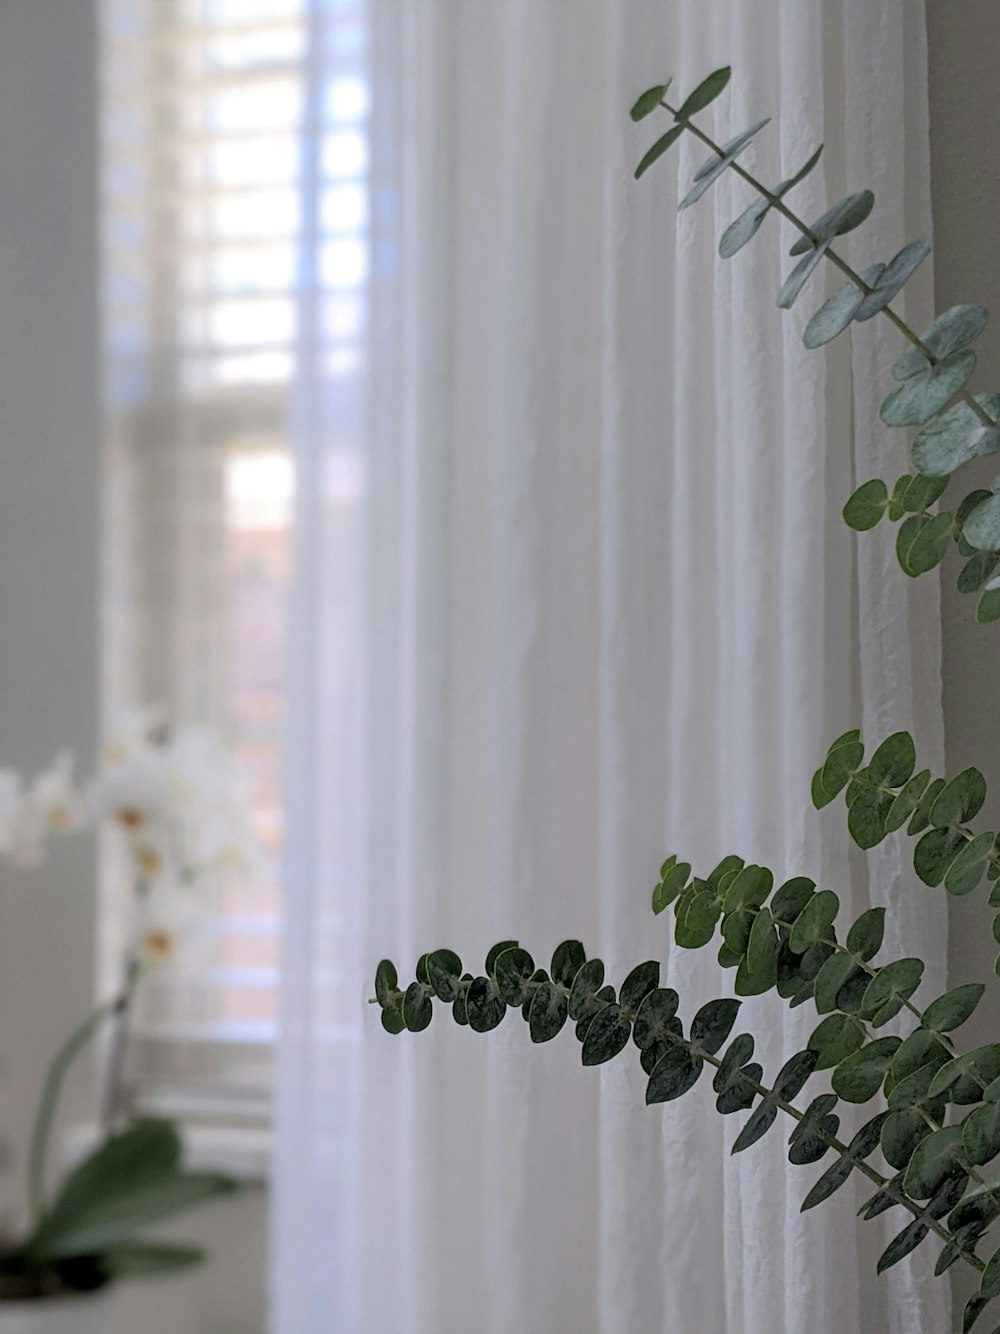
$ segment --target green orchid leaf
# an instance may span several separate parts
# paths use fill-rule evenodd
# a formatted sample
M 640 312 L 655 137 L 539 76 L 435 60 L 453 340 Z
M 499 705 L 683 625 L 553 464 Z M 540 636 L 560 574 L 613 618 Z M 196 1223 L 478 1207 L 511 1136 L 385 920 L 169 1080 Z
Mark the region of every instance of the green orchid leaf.
M 953 306 L 938 317 L 919 338 L 935 358 L 942 359 L 971 342 L 981 333 L 989 318 L 988 311 L 979 305 L 966 304 Z M 916 347 L 909 347 L 900 356 L 892 369 L 893 378 L 904 381 L 925 369 L 929 363 L 922 350 Z

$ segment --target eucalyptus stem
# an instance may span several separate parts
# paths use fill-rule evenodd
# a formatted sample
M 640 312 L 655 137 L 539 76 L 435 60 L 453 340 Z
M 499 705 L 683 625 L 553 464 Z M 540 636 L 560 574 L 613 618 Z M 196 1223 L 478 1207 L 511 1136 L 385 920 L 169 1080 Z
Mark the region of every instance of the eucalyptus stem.
M 32 1228 L 38 1223 L 45 1206 L 45 1173 L 50 1137 L 65 1077 L 76 1056 L 85 1048 L 101 1025 L 116 1013 L 122 1003 L 122 995 L 98 1007 L 74 1030 L 57 1051 L 47 1071 L 37 1109 L 29 1151 L 27 1185 L 29 1212 Z
M 735 160 L 728 164 L 729 168 L 768 201 L 769 205 L 797 229 L 815 248 L 822 240 L 783 201 Z M 938 364 L 938 358 L 911 327 L 887 304 L 880 311 L 915 348 L 933 365 Z M 721 159 L 726 156 L 724 150 L 688 117 L 681 120 L 676 110 L 663 99 L 659 104 Z M 843 273 L 846 278 L 867 295 L 874 291 L 843 257 L 828 246 L 824 255 Z M 956 395 L 969 407 L 984 426 L 994 429 L 998 424 L 963 386 Z

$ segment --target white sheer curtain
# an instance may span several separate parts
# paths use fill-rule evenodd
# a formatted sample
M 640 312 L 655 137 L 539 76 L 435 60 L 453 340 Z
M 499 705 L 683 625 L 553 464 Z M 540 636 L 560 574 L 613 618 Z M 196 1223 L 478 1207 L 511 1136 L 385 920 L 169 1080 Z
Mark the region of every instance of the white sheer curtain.
M 900 0 L 728 0 L 370 0 L 366 13 L 372 83 L 370 340 L 363 374 L 336 375 L 305 341 L 300 360 L 301 565 L 285 1015 L 274 1229 L 275 1334 L 495 1334 L 512 1329 L 557 1334 L 932 1334 L 947 1327 L 947 1293 L 921 1253 L 877 1283 L 871 1273 L 887 1232 L 854 1219 L 861 1186 L 802 1216 L 798 1205 L 820 1169 L 790 1168 L 780 1127 L 741 1157 L 728 1157 L 741 1117 L 718 1118 L 707 1083 L 679 1103 L 647 1110 L 637 1061 L 584 1071 L 571 1035 L 533 1049 L 519 1020 L 482 1039 L 439 1013 L 427 1034 L 390 1039 L 364 1003 L 378 957 L 392 956 L 408 978 L 421 951 L 451 945 L 475 972 L 493 940 L 515 936 L 543 961 L 563 936 L 580 936 L 618 981 L 641 958 L 661 958 L 686 1012 L 732 986 L 710 951 L 679 952 L 647 903 L 654 872 L 669 850 L 707 869 L 729 851 L 837 886 L 848 910 L 891 903 L 890 946 L 929 958 L 928 986 L 944 983 L 945 921 L 941 896 L 916 891 L 898 844 L 866 859 L 849 856 L 842 811 L 812 812 L 808 781 L 828 742 L 848 726 L 916 728 L 929 764 L 939 751 L 937 605 L 932 579 L 907 587 L 881 534 L 853 540 L 838 514 L 855 481 L 906 462 L 901 438 L 872 425 L 895 342 L 876 319 L 822 354 L 803 350 L 800 329 L 823 295 L 820 277 L 788 317 L 774 307 L 792 236 L 772 218 L 751 248 L 727 264 L 716 255 L 718 233 L 747 202 L 747 189 L 728 178 L 678 219 L 674 203 L 704 153 L 686 140 L 640 184 L 631 169 L 661 127 L 627 120 L 635 95 L 670 72 L 684 91 L 719 64 L 734 65 L 733 87 L 704 117 L 723 140 L 766 113 L 776 117 L 748 156 L 767 182 L 781 179 L 825 139 L 823 164 L 793 196 L 809 217 L 851 188 L 875 187 L 876 215 L 844 248 L 865 264 L 929 228 L 923 8 Z M 741 1019 L 771 1075 L 817 1022 L 809 1006 L 789 1013 L 773 995 L 745 1003 Z M 317 80 L 329 75 L 340 6 L 322 7 Z M 926 272 L 905 297 L 914 320 L 928 315 Z

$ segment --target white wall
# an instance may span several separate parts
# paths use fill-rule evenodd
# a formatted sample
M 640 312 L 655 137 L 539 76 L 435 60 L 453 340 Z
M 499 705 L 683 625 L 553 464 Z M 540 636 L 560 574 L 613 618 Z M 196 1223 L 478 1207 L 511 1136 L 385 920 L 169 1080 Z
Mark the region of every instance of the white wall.
M 94 0 L 0 0 L 0 764 L 35 769 L 68 744 L 88 761 L 95 751 L 98 690 L 98 596 L 100 443 L 97 283 L 97 50 Z M 40 873 L 0 876 L 0 1133 L 13 1141 L 10 1169 L 0 1171 L 0 1210 L 6 1216 L 20 1207 L 25 1141 L 42 1073 L 53 1049 L 92 1001 L 94 957 L 94 850 L 87 842 L 75 839 Z M 266 1214 L 263 1191 L 254 1191 L 177 1224 L 171 1232 L 211 1247 L 215 1263 L 189 1278 L 134 1286 L 120 1295 L 114 1334 L 261 1334 Z M 69 1118 L 92 1115 L 86 1065 L 71 1090 Z
M 936 307 L 940 311 L 957 302 L 976 301 L 992 310 L 992 321 L 977 345 L 979 358 L 975 387 L 995 390 L 1000 372 L 1000 126 L 996 108 L 996 69 L 1000 54 L 1000 4 L 995 0 L 927 0 Z M 973 599 L 955 590 L 956 563 L 946 562 L 943 579 L 944 699 L 947 762 L 950 775 L 973 763 L 985 773 L 992 795 L 977 827 L 1000 827 L 1000 692 L 997 688 L 997 665 L 1000 660 L 1000 627 L 976 624 Z M 949 965 L 952 985 L 975 979 L 989 979 L 988 991 L 975 1016 L 960 1034 L 964 1047 L 995 1040 L 1000 1016 L 1000 984 L 992 972 L 998 947 L 990 932 L 991 915 L 982 890 L 965 898 L 950 900 Z M 996 457 L 963 469 L 959 498 L 978 484 L 988 486 L 999 469 Z M 956 1308 L 972 1288 L 955 1265 Z M 939 892 L 927 891 L 915 882 L 914 893 Z

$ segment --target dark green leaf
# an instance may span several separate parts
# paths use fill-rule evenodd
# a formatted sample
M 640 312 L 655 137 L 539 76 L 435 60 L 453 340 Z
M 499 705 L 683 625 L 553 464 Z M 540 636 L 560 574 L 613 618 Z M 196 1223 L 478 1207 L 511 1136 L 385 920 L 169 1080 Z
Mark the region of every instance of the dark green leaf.
M 200 1248 L 159 1243 L 123 1241 L 102 1251 L 100 1257 L 100 1267 L 109 1278 L 116 1280 L 135 1277 L 157 1276 L 173 1273 L 199 1265 L 207 1259 L 207 1252 Z
M 841 1157 L 821 1175 L 805 1198 L 801 1206 L 801 1211 L 807 1211 L 825 1200 L 844 1184 L 849 1177 L 854 1165 L 848 1157 Z
M 998 556 L 990 552 L 979 551 L 970 558 L 960 572 L 957 581 L 958 590 L 964 594 L 970 594 L 978 591 L 989 582 L 998 563 Z
M 877 1093 L 891 1064 L 893 1056 L 900 1044 L 899 1037 L 890 1036 L 876 1039 L 841 1061 L 834 1071 L 831 1080 L 834 1091 L 846 1101 L 854 1103 L 865 1103 Z
M 721 913 L 721 906 L 712 892 L 696 892 L 686 902 L 679 900 L 675 929 L 675 940 L 678 945 L 687 948 L 700 948 L 712 938 Z
M 849 952 L 858 958 L 868 961 L 876 954 L 881 947 L 884 935 L 885 907 L 874 907 L 864 912 L 854 923 L 849 930 L 846 940 L 846 947 Z
M 942 409 L 951 398 L 965 385 L 976 365 L 976 355 L 970 348 L 952 354 L 935 365 L 927 367 L 906 380 L 886 397 L 880 408 L 880 418 L 886 425 L 896 427 L 922 425 Z
M 681 1096 L 694 1086 L 703 1068 L 703 1060 L 694 1056 L 684 1047 L 676 1046 L 655 1066 L 648 1082 L 645 1099 L 647 1105 L 674 1100 Z
M 515 946 L 505 950 L 495 959 L 494 972 L 497 988 L 506 1005 L 521 1007 L 529 1000 L 532 993 L 529 984 L 535 972 L 535 965 L 531 955 L 527 951 Z M 594 988 L 595 992 L 603 979 L 603 965 L 601 965 L 601 976 Z
M 871 1021 L 873 1027 L 881 1027 L 897 1014 L 919 985 L 924 971 L 923 961 L 918 958 L 905 958 L 890 963 L 879 969 L 868 985 L 863 995 L 859 1012 L 863 1018 Z
M 947 551 L 951 539 L 953 519 L 949 512 L 942 512 L 932 516 L 925 514 L 912 515 L 903 522 L 897 535 L 896 552 L 900 568 L 909 576 L 914 578 L 930 570 L 940 563 Z
M 913 1199 L 926 1199 L 935 1193 L 944 1182 L 960 1165 L 959 1160 L 962 1153 L 962 1128 L 955 1126 L 948 1126 L 932 1132 L 917 1145 L 904 1174 L 904 1188 Z
M 476 977 L 469 985 L 465 1000 L 466 1015 L 473 1031 L 481 1033 L 489 1032 L 500 1024 L 506 1015 L 506 1005 L 491 977 Z
M 819 1161 L 830 1148 L 829 1140 L 837 1135 L 839 1128 L 839 1118 L 832 1110 L 838 1102 L 835 1094 L 821 1094 L 813 1100 L 791 1133 L 789 1141 L 789 1160 L 795 1165 L 805 1165 Z
M 376 996 L 380 1005 L 384 1007 L 396 998 L 398 991 L 398 977 L 396 969 L 391 961 L 383 959 L 377 966 L 375 981 Z
M 916 1218 L 910 1223 L 892 1240 L 879 1257 L 877 1264 L 877 1273 L 881 1274 L 907 1256 L 922 1242 L 929 1232 L 928 1224 L 920 1218 Z
M 757 1090 L 762 1074 L 762 1068 L 757 1062 L 751 1062 L 741 1068 L 735 1069 L 723 1084 L 714 1083 L 717 1093 L 716 1108 L 719 1113 L 725 1115 L 749 1109 L 757 1095 Z
M 863 190 L 839 201 L 808 226 L 813 238 L 802 236 L 793 245 L 789 253 L 794 256 L 806 253 L 817 243 L 849 232 L 863 223 L 870 214 L 874 205 L 874 194 L 869 190 Z
M 841 791 L 847 784 L 856 770 L 861 766 L 864 756 L 864 747 L 860 740 L 860 732 L 855 728 L 835 740 L 831 745 L 820 771 L 820 782 L 826 799 L 819 806 L 824 805 Z
M 797 953 L 802 953 L 813 943 L 823 938 L 835 920 L 839 909 L 839 900 L 835 892 L 828 890 L 820 890 L 811 897 L 796 919 L 789 938 L 790 947 Z
M 571 988 L 577 973 L 586 961 L 586 954 L 582 943 L 577 940 L 566 940 L 559 944 L 553 954 L 550 971 L 552 981 L 567 988 Z
M 402 1004 L 402 1015 L 407 1029 L 412 1032 L 420 1032 L 427 1028 L 431 1021 L 433 1013 L 432 1003 L 426 986 L 418 981 L 413 981 L 407 989 Z
M 922 835 L 914 850 L 914 868 L 920 878 L 925 884 L 934 887 L 942 883 L 949 869 L 965 845 L 966 841 L 965 835 L 958 831 L 935 828 Z
M 931 247 L 924 239 L 910 243 L 901 249 L 888 265 L 885 271 L 876 284 L 872 293 L 866 297 L 855 317 L 859 322 L 866 321 L 883 309 L 892 301 L 918 266 L 929 255 Z
M 1000 620 L 1000 578 L 992 578 L 982 592 L 977 603 L 976 618 L 979 623 L 988 624 Z
M 634 1015 L 638 1010 L 642 1002 L 659 985 L 660 963 L 652 960 L 635 966 L 627 976 L 620 989 L 619 1000 L 622 1009 Z
M 428 955 L 427 967 L 430 984 L 438 998 L 447 1003 L 453 1003 L 457 996 L 462 975 L 462 964 L 459 956 L 449 949 L 436 950 Z
M 918 1107 L 907 1107 L 891 1111 L 883 1124 L 881 1134 L 881 1148 L 887 1162 L 895 1169 L 902 1170 L 906 1168 L 915 1149 L 933 1130 Z
M 856 531 L 868 531 L 877 525 L 885 515 L 888 499 L 888 491 L 884 481 L 877 477 L 861 485 L 850 497 L 843 508 L 843 517 L 848 526 Z
M 728 84 L 731 74 L 731 67 L 727 66 L 714 71 L 705 78 L 685 100 L 676 114 L 676 120 L 681 121 L 688 119 L 703 109 L 718 97 Z
M 983 551 L 994 551 L 1000 548 L 1000 495 L 994 494 L 988 499 L 981 501 L 969 514 L 962 527 L 962 535 L 967 543 L 974 548 Z
M 601 989 L 604 980 L 605 968 L 601 959 L 591 959 L 581 966 L 574 979 L 568 1000 L 568 1017 L 577 1021 L 581 1016 L 585 1007 Z
M 796 1053 L 784 1064 L 774 1082 L 773 1091 L 776 1097 L 786 1101 L 792 1101 L 798 1094 L 816 1068 L 818 1055 L 812 1050 L 805 1050 Z
M 763 1101 L 756 1109 L 746 1123 L 732 1146 L 731 1153 L 735 1154 L 741 1152 L 750 1147 L 760 1139 L 770 1128 L 776 1118 L 778 1109 L 774 1103 L 769 1101 Z
M 993 1160 L 1000 1151 L 1000 1103 L 988 1102 L 976 1108 L 967 1116 L 962 1124 L 962 1141 L 967 1161 L 975 1166 L 983 1165 Z
M 495 974 L 496 964 L 501 954 L 510 949 L 518 947 L 519 942 L 515 940 L 506 940 L 497 943 L 489 951 L 486 958 L 485 971 L 488 976 L 492 976 Z
M 645 154 L 635 170 L 634 177 L 638 180 L 672 145 L 682 135 L 684 127 L 677 124 L 660 137 Z
M 985 986 L 979 982 L 962 985 L 947 992 L 933 1002 L 923 1013 L 922 1019 L 924 1027 L 939 1032 L 949 1032 L 961 1026 L 973 1013 L 985 990 Z
M 887 821 L 894 799 L 893 792 L 859 784 L 852 795 L 849 789 L 848 831 L 858 846 L 866 850 L 876 846 L 887 834 Z
M 691 1041 L 704 1053 L 715 1054 L 726 1040 L 730 1033 L 740 1008 L 740 1001 L 733 999 L 720 999 L 709 1002 L 698 1011 L 691 1023 L 690 1034 Z
M 831 1014 L 819 1024 L 809 1039 L 808 1048 L 817 1054 L 816 1070 L 821 1070 L 835 1066 L 861 1047 L 865 1040 L 865 1030 L 848 1014 Z
M 814 997 L 817 1013 L 826 1014 L 837 1008 L 837 998 L 844 985 L 861 971 L 859 965 L 847 954 L 837 951 L 823 965 L 815 980 Z
M 928 477 L 918 474 L 911 478 L 902 494 L 902 504 L 905 511 L 914 513 L 924 511 L 939 498 L 948 487 L 949 477 Z
M 995 836 L 993 832 L 984 832 L 968 841 L 948 868 L 945 874 L 945 887 L 948 892 L 956 896 L 962 896 L 971 892 L 978 886 L 989 865 L 994 846 Z
M 723 858 L 707 877 L 706 883 L 709 889 L 716 893 L 719 889 L 722 883 L 731 873 L 741 871 L 745 864 L 744 859 L 735 855 L 731 854 Z
M 939 315 L 921 336 L 921 340 L 935 358 L 943 358 L 974 340 L 986 325 L 989 317 L 988 312 L 981 306 L 968 304 L 954 306 Z M 924 354 L 919 348 L 909 347 L 900 356 L 892 369 L 892 376 L 898 380 L 906 380 L 921 371 L 929 364 Z
M 978 1294 L 973 1294 L 968 1300 L 963 1310 L 962 1325 L 962 1334 L 970 1334 L 979 1317 L 985 1311 L 989 1300 Z
M 661 912 L 674 901 L 686 886 L 690 876 L 691 866 L 687 863 L 676 863 L 663 872 L 661 884 L 654 889 L 652 906 L 655 915 Z
M 757 913 L 750 932 L 745 961 L 737 975 L 736 988 L 739 995 L 753 995 L 762 994 L 774 986 L 777 980 L 777 962 L 779 950 L 779 940 L 767 908 L 763 907 Z
M 893 833 L 903 826 L 917 808 L 930 782 L 930 769 L 925 769 L 917 774 L 904 785 L 895 797 L 885 820 L 885 829 L 887 834 Z
M 566 1021 L 568 1013 L 567 997 L 561 987 L 551 980 L 540 984 L 531 999 L 528 1018 L 531 1041 L 537 1043 L 549 1041 L 559 1033 Z M 472 1020 L 470 994 L 470 1021 Z
M 957 1101 L 954 1095 L 956 1085 L 962 1077 L 968 1076 L 983 1086 L 988 1085 L 1000 1075 L 1000 1044 L 992 1043 L 981 1046 L 959 1056 L 943 1065 L 936 1074 L 929 1090 L 931 1096 L 935 1097 L 951 1091 L 953 1101 Z
M 608 1061 L 622 1051 L 627 1044 L 632 1030 L 631 1022 L 623 1015 L 619 1006 L 613 1004 L 608 1006 L 595 1016 L 588 1029 L 582 1046 L 582 1061 L 584 1066 L 592 1066 Z
M 392 1035 L 397 1035 L 403 1032 L 406 1028 L 402 1007 L 402 999 L 398 999 L 386 1005 L 381 1011 L 381 1020 L 383 1028 Z
M 949 782 L 936 798 L 930 812 L 931 824 L 940 829 L 967 823 L 979 813 L 985 801 L 987 792 L 985 779 L 978 769 L 970 766 Z
M 631 119 L 636 122 L 640 121 L 654 112 L 665 97 L 671 81 L 667 80 L 664 84 L 656 85 L 643 92 L 635 102 L 630 111 Z
M 764 196 L 753 201 L 726 229 L 720 239 L 719 252 L 721 257 L 727 259 L 732 257 L 749 242 L 759 229 L 771 206 L 770 201 Z
M 723 901 L 723 911 L 729 913 L 744 907 L 759 907 L 766 900 L 773 886 L 773 873 L 767 868 L 752 864 L 740 868 L 727 888 Z
M 665 1041 L 675 1031 L 673 1027 L 678 1003 L 678 994 L 672 988 L 656 988 L 645 997 L 636 1014 L 633 1037 L 637 1046 L 644 1049 L 659 1041 Z
M 805 907 L 815 892 L 815 882 L 806 877 L 795 877 L 784 883 L 775 894 L 771 903 L 772 916 L 775 921 L 793 923 Z

